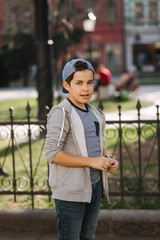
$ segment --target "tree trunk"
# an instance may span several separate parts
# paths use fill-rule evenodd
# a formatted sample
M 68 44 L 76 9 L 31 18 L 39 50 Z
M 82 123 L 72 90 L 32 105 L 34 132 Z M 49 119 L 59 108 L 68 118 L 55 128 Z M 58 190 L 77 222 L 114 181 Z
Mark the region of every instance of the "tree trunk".
M 47 105 L 50 109 L 52 106 L 53 99 L 52 86 L 52 79 L 51 58 L 51 51 L 50 47 L 47 42 L 48 40 L 49 33 L 48 32 L 48 5 L 47 0 L 34 0 L 35 10 L 36 35 L 37 45 L 37 79 L 38 101 L 39 105 L 38 118 L 40 120 L 45 119 L 45 106 Z
M 23 86 L 26 87 L 28 86 L 29 80 L 29 69 L 27 68 L 23 70 Z

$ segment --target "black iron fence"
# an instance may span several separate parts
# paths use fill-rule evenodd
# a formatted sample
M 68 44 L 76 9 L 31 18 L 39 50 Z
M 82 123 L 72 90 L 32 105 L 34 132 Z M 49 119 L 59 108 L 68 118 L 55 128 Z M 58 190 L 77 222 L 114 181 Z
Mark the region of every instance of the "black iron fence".
M 120 196 L 122 200 L 126 196 L 139 196 L 141 197 L 148 196 L 160 197 L 160 130 L 159 107 L 157 104 L 156 109 L 156 118 L 153 120 L 141 120 L 141 105 L 139 101 L 137 103 L 137 120 L 121 120 L 121 106 L 118 106 L 118 120 L 114 121 L 106 121 L 106 129 L 105 136 L 109 153 L 119 160 L 119 170 L 113 175 L 109 175 L 110 196 Z M 35 195 L 47 195 L 50 202 L 51 200 L 51 190 L 48 184 L 48 165 L 45 159 L 44 152 L 44 146 L 46 130 L 46 120 L 42 121 L 32 121 L 30 113 L 31 109 L 28 103 L 26 110 L 27 112 L 27 119 L 24 121 L 15 121 L 13 115 L 13 109 L 10 107 L 10 121 L 0 122 L 0 195 L 13 195 L 15 203 L 17 200 L 17 195 L 27 195 L 31 196 L 32 209 L 34 206 Z

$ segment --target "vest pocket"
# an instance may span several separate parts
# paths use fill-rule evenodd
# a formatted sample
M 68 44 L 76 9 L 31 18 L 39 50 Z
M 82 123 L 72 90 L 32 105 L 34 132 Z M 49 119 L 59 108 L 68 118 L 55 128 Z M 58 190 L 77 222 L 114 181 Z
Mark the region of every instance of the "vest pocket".
M 78 168 L 66 167 L 58 165 L 53 163 L 49 163 L 49 186 L 52 188 L 61 188 L 62 190 L 65 189 L 69 191 L 84 191 L 84 189 L 88 188 L 88 181 L 89 181 L 87 172 L 86 172 L 85 168 Z
M 86 189 L 88 181 L 88 176 L 86 172 L 85 168 L 77 168 L 73 167 L 75 168 L 69 168 L 67 172 L 63 177 L 61 180 L 61 184 L 62 188 L 66 189 L 70 191 L 82 191 L 82 192 Z

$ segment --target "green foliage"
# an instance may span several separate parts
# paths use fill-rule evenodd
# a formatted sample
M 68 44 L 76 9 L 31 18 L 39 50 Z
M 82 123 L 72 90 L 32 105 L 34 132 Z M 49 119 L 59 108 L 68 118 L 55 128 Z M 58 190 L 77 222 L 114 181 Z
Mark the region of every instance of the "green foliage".
M 0 53 L 0 87 L 3 87 L 8 86 L 9 81 L 8 76 L 7 69 L 4 64 L 4 57 L 2 53 Z
M 70 40 L 69 45 L 75 44 L 79 44 L 81 42 L 84 32 L 83 30 L 79 28 L 75 28 L 73 32 L 71 32 L 70 36 Z
M 32 35 L 30 34 L 25 33 L 21 32 L 17 32 L 15 33 L 10 35 L 6 41 L 4 42 L 2 47 L 0 50 L 0 77 L 1 79 L 0 86 L 8 86 L 10 79 L 18 78 L 19 77 L 21 72 L 23 72 L 25 77 L 24 78 L 25 81 L 29 80 L 28 79 L 27 75 L 28 77 L 29 68 L 31 65 L 35 63 L 35 41 Z
M 82 39 L 84 30 L 77 28 L 73 29 L 75 30 L 69 32 L 64 30 L 64 31 L 58 33 L 53 36 L 53 40 L 54 44 L 53 43 L 54 58 L 58 58 L 60 55 L 60 54 L 64 52 L 67 48 L 68 47 L 72 45 L 80 43 Z
M 1 51 L 2 57 L 3 57 L 4 65 L 7 69 L 11 68 L 15 68 L 19 70 L 23 70 L 27 68 L 32 64 L 35 62 L 35 42 L 33 36 L 30 34 L 25 33 L 21 32 L 17 32 L 16 34 L 10 37 L 10 40 L 3 44 Z

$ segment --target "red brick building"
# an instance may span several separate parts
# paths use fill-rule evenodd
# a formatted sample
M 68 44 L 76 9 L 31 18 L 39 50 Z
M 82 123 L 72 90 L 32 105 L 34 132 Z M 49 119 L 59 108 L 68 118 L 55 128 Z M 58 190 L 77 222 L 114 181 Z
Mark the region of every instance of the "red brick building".
M 92 11 L 96 17 L 96 23 L 95 30 L 91 33 L 85 33 L 82 42 L 77 46 L 73 46 L 68 49 L 68 59 L 75 55 L 79 57 L 90 58 L 90 51 L 92 52 L 91 55 L 92 59 L 104 64 L 114 72 L 119 72 L 123 71 L 124 67 L 124 59 L 123 22 L 123 0 L 70 0 L 64 1 L 62 5 L 57 6 L 57 0 L 52 0 L 52 14 L 57 14 L 57 9 L 60 16 L 67 19 L 74 27 L 79 27 L 83 29 L 83 22 L 86 15 L 88 11 Z M 54 24 L 56 22 L 53 20 Z
M 78 27 L 83 28 L 83 22 L 88 10 L 89 11 L 92 11 L 96 17 L 96 23 L 95 30 L 91 33 L 85 33 L 83 39 L 82 43 L 75 47 L 75 46 L 70 47 L 68 51 L 68 56 L 69 58 L 76 54 L 76 55 L 80 57 L 89 58 L 90 52 L 92 50 L 92 59 L 104 64 L 114 72 L 121 72 L 124 68 L 124 59 L 123 22 L 123 0 L 73 0 L 68 0 L 60 6 L 61 16 L 66 17 L 69 22 L 73 24 L 74 27 Z M 52 0 L 53 13 L 56 7 L 56 1 Z
M 97 59 L 102 63 L 106 65 L 113 72 L 122 71 L 124 67 L 123 44 L 123 1 L 121 0 L 100 0 L 98 1 L 93 1 L 95 2 L 93 10 L 95 13 L 97 19 L 96 21 L 96 25 L 95 30 L 92 34 L 92 44 L 93 54 L 92 52 L 93 59 Z M 83 44 L 83 48 L 85 53 L 87 52 L 88 43 L 87 38 L 87 34 L 85 34 L 85 37 L 82 44 Z M 90 8 L 93 6 L 87 6 Z

